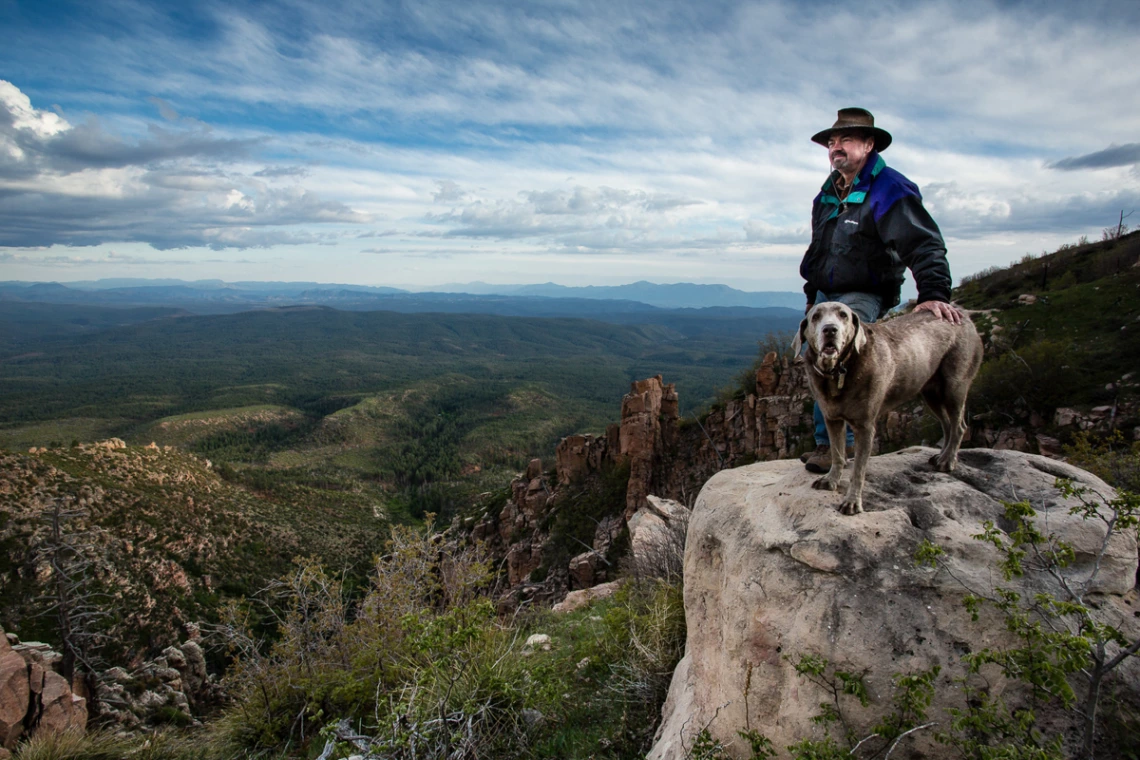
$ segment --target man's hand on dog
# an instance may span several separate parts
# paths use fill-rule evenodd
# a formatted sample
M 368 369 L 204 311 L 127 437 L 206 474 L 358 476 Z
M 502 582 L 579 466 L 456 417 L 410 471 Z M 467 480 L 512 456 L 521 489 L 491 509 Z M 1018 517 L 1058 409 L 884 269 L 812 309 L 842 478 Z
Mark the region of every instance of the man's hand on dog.
M 963 316 L 961 311 L 955 306 L 946 302 L 936 301 L 926 301 L 916 305 L 913 312 L 927 311 L 933 314 L 940 320 L 944 320 L 956 325 L 962 324 Z

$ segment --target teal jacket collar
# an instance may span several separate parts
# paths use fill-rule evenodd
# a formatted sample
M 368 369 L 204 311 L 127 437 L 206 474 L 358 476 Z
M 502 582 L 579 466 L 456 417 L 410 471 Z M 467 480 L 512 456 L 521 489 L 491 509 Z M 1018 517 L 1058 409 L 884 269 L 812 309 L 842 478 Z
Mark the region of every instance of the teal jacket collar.
M 873 180 L 886 166 L 885 162 L 877 152 L 872 151 L 868 156 L 867 160 L 857 176 L 851 190 L 842 203 L 847 204 L 858 204 L 864 202 Z M 841 202 L 838 197 L 835 181 L 839 175 L 838 171 L 833 171 L 821 188 L 820 203 L 833 205 L 835 207 L 829 218 L 837 216 Z

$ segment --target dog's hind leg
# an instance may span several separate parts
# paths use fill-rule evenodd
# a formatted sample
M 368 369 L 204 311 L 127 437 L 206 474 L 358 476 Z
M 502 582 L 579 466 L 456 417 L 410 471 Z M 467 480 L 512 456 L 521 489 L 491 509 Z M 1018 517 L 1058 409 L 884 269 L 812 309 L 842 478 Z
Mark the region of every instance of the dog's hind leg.
M 857 426 L 853 425 L 855 440 L 855 456 L 853 469 L 848 489 L 844 498 L 840 505 L 840 512 L 845 515 L 852 515 L 863 512 L 861 496 L 864 485 L 866 469 L 873 444 L 875 428 L 872 416 L 870 421 Z
M 936 375 L 922 390 L 922 395 L 927 406 L 939 422 L 942 430 L 942 436 L 937 445 L 944 446 L 949 439 L 950 431 L 953 424 L 944 403 L 944 390 L 941 378 Z M 939 455 L 936 455 L 929 460 L 930 466 L 935 466 Z
M 967 396 L 971 379 L 959 378 L 944 383 L 944 393 L 941 399 L 942 419 L 944 438 L 943 448 L 940 453 L 931 459 L 931 464 L 938 472 L 951 472 L 956 466 L 958 453 L 966 428 L 965 413 Z

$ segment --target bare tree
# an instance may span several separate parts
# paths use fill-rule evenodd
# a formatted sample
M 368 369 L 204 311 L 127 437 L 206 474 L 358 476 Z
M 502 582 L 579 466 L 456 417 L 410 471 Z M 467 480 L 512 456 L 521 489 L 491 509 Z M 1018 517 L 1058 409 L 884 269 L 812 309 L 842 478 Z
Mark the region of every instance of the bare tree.
M 1124 220 L 1133 215 L 1134 210 L 1126 214 L 1121 210 L 1117 228 L 1109 227 L 1105 228 L 1102 232 L 1102 239 L 1107 241 L 1120 239 L 1123 235 L 1129 231 L 1128 226 L 1124 224 Z
M 95 696 L 97 685 L 95 674 L 102 663 L 97 653 L 103 638 L 99 630 L 100 624 L 108 615 L 106 608 L 97 603 L 105 596 L 97 592 L 92 572 L 97 551 L 94 533 L 82 525 L 89 515 L 83 508 L 65 505 L 71 498 L 56 497 L 40 517 L 48 526 L 48 537 L 36 548 L 37 563 L 45 563 L 52 569 L 41 599 L 47 605 L 39 614 L 55 616 L 62 649 L 61 674 L 71 683 L 78 667 L 91 695 Z M 93 707 L 98 700 L 91 699 L 90 703 Z

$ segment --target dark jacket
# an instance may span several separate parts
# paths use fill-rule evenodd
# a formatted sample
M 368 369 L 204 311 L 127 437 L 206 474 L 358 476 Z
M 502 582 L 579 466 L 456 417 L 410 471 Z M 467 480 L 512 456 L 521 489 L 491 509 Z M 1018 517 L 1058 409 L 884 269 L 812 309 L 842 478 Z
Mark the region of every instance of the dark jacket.
M 916 281 L 919 302 L 934 300 L 948 302 L 952 285 L 944 241 L 936 224 L 925 209 L 917 186 L 900 173 L 888 167 L 878 153 L 871 152 L 844 202 L 838 200 L 835 184 L 838 172 L 833 172 L 813 202 L 811 243 L 800 265 L 801 276 L 807 281 L 804 288 L 808 303 L 815 303 L 817 291 L 834 294 L 858 291 L 876 293 L 883 298 L 883 313 L 899 303 L 905 268 L 910 269 Z

